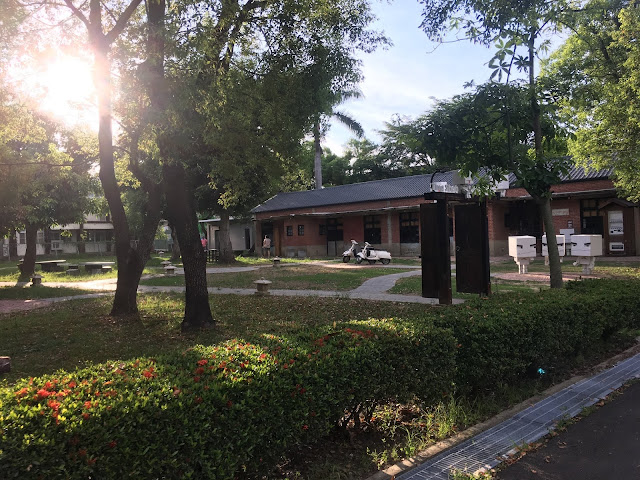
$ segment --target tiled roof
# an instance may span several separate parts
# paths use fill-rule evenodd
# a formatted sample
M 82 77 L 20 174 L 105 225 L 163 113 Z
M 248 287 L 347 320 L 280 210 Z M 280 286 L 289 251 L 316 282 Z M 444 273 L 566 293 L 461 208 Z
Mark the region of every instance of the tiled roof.
M 610 178 L 613 173 L 613 169 L 609 168 L 600 170 L 592 169 L 586 169 L 583 167 L 573 165 L 566 174 L 561 176 L 561 182 L 568 182 L 605 179 Z M 513 187 L 516 182 L 516 178 L 514 174 L 510 172 L 509 177 L 510 186 Z
M 344 204 L 418 197 L 429 191 L 431 182 L 446 182 L 451 185 L 454 171 L 441 173 L 436 173 L 432 180 L 432 174 L 427 174 L 379 180 L 306 191 L 280 193 L 252 209 L 252 213 L 256 213 Z M 586 171 L 583 167 L 574 167 L 562 178 L 562 182 L 603 179 L 609 178 L 612 173 L 611 169 Z M 514 186 L 516 180 L 514 174 L 509 174 L 510 186 Z
M 419 175 L 372 181 L 298 192 L 279 193 L 262 204 L 254 208 L 251 212 L 256 213 L 263 212 L 344 204 L 384 200 L 420 197 L 430 190 L 430 186 L 432 174 Z M 453 171 L 442 173 L 436 173 L 432 182 L 443 182 L 452 183 Z

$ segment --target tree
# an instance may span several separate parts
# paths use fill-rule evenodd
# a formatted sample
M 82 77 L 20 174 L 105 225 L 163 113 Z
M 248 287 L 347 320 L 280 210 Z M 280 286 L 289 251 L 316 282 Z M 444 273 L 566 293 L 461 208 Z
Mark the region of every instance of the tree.
M 504 75 L 508 84 L 514 67 L 528 74 L 528 95 L 530 111 L 529 117 L 531 126 L 531 154 L 525 168 L 519 170 L 527 177 L 520 179 L 539 206 L 548 240 L 551 288 L 562 288 L 562 273 L 550 205 L 551 195 L 550 188 L 553 183 L 557 183 L 559 170 L 554 167 L 558 163 L 553 161 L 545 150 L 542 129 L 542 111 L 538 96 L 535 69 L 535 60 L 539 51 L 547 47 L 548 43 L 542 40 L 546 32 L 568 22 L 572 12 L 568 1 L 549 2 L 542 0 L 533 0 L 525 2 L 515 2 L 504 0 L 464 0 L 456 2 L 445 0 L 419 0 L 424 4 L 422 28 L 431 39 L 441 41 L 445 32 L 450 28 L 461 28 L 470 40 L 487 45 L 496 45 L 497 51 L 489 66 L 494 69 L 491 78 L 501 80 Z M 507 147 L 512 146 L 510 116 L 506 117 L 507 127 Z M 523 47 L 525 55 L 519 55 L 517 49 Z M 512 99 L 506 98 L 507 107 Z
M 624 196 L 634 201 L 640 201 L 640 179 L 638 172 L 640 153 L 640 117 L 635 106 L 640 98 L 640 48 L 637 44 L 637 39 L 640 34 L 640 11 L 634 3 L 626 1 L 592 0 L 584 7 L 571 26 L 572 33 L 544 67 L 542 78 L 551 96 L 563 106 L 563 118 L 576 134 L 569 144 L 569 149 L 574 158 L 587 168 L 613 168 L 615 184 Z
M 314 158 L 315 188 L 319 189 L 323 187 L 322 170 L 322 160 L 323 150 L 321 146 L 321 140 L 328 129 L 328 121 L 332 118 L 336 119 L 351 131 L 359 138 L 363 137 L 364 133 L 363 127 L 352 117 L 346 113 L 334 110 L 335 106 L 349 99 L 356 98 L 361 98 L 361 93 L 357 90 L 353 89 L 345 91 L 328 92 L 327 106 L 324 112 L 316 117 L 313 127 L 314 149 L 315 154 Z
M 9 193 L 13 200 L 5 211 L 3 229 L 25 228 L 26 248 L 22 271 L 25 275 L 32 274 L 35 268 L 37 231 L 58 224 L 81 222 L 90 205 L 89 194 L 91 184 L 88 171 L 92 163 L 81 155 L 73 156 L 79 152 L 77 139 L 68 133 L 60 130 L 59 126 L 42 117 L 35 115 L 27 108 L 16 104 L 9 106 L 10 113 L 0 135 L 0 147 L 3 169 L 9 170 L 9 175 L 3 177 L 0 183 L 4 183 L 2 190 Z

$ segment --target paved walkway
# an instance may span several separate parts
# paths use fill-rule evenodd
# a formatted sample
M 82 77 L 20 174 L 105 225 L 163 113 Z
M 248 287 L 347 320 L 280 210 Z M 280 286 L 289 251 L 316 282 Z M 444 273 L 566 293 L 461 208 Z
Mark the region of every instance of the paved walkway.
M 406 303 L 428 304 L 433 305 L 439 303 L 437 298 L 424 298 L 420 296 L 391 294 L 385 293 L 393 287 L 398 279 L 420 275 L 420 267 L 404 265 L 400 266 L 386 266 L 380 265 L 372 268 L 405 268 L 410 271 L 375 277 L 368 280 L 352 291 L 296 290 L 271 289 L 270 293 L 274 296 L 307 297 L 345 298 Z M 86 298 L 94 298 L 107 293 L 99 293 L 48 299 L 30 300 L 0 300 L 0 313 L 7 313 L 11 311 L 26 310 L 43 307 L 55 302 Z M 93 290 L 101 290 L 106 292 L 115 291 L 117 281 L 114 277 L 83 282 L 46 282 L 47 286 L 56 287 L 79 288 Z M 225 288 L 211 287 L 207 289 L 210 294 L 229 295 L 254 295 L 256 290 L 252 288 Z M 184 286 L 158 286 L 140 285 L 138 292 L 184 292 Z M 226 273 L 232 273 L 256 270 L 261 267 L 224 267 L 220 268 L 207 268 L 207 273 L 217 274 Z M 368 267 L 334 263 L 330 264 L 322 263 L 322 265 L 337 268 L 366 268 Z M 14 286 L 16 283 L 0 282 L 0 286 Z M 454 304 L 463 303 L 461 299 L 453 299 Z M 177 274 L 184 274 L 183 269 L 176 269 Z M 144 275 L 142 279 L 152 278 L 154 275 Z M 20 285 L 28 285 L 28 282 Z

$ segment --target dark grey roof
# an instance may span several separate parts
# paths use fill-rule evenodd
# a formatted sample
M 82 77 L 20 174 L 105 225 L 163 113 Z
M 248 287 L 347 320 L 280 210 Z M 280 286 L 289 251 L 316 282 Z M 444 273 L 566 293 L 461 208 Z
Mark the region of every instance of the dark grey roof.
M 586 169 L 581 166 L 572 165 L 566 175 L 561 175 L 561 182 L 568 182 L 605 179 L 610 178 L 613 173 L 613 169 L 609 168 L 600 170 L 592 169 Z M 509 177 L 510 186 L 514 186 L 516 182 L 516 178 L 514 174 L 510 172 Z
M 252 213 L 256 213 L 344 204 L 385 200 L 421 197 L 430 190 L 430 181 L 452 184 L 454 171 L 436 173 L 432 181 L 432 174 L 427 174 L 379 180 L 306 191 L 280 193 L 252 209 Z M 612 173 L 612 169 L 598 170 L 586 170 L 582 167 L 572 167 L 562 180 L 564 182 L 584 180 L 604 179 L 609 178 Z M 509 174 L 509 181 L 512 187 L 516 180 L 514 174 Z
M 324 206 L 364 202 L 395 199 L 420 197 L 430 190 L 430 186 L 432 174 L 419 175 L 372 181 L 325 188 L 321 189 L 296 192 L 280 193 L 253 209 L 253 213 L 303 208 L 310 208 Z M 442 173 L 436 173 L 432 182 L 443 182 L 452 183 L 453 171 Z

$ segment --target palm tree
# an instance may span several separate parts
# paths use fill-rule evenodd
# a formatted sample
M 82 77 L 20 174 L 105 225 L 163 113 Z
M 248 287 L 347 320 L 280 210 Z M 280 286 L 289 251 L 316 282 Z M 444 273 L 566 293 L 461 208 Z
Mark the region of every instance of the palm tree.
M 331 117 L 335 118 L 355 134 L 358 138 L 362 138 L 364 134 L 363 126 L 349 115 L 345 113 L 333 110 L 333 105 L 332 105 L 329 112 L 321 113 L 316 120 L 313 127 L 314 145 L 315 152 L 314 163 L 315 189 L 322 189 L 322 160 L 323 150 L 321 146 L 321 139 L 329 128 L 326 124 Z M 341 92 L 336 95 L 336 101 L 334 105 L 338 105 L 346 100 L 354 98 L 362 98 L 362 93 L 358 90 L 354 89 L 345 92 Z

